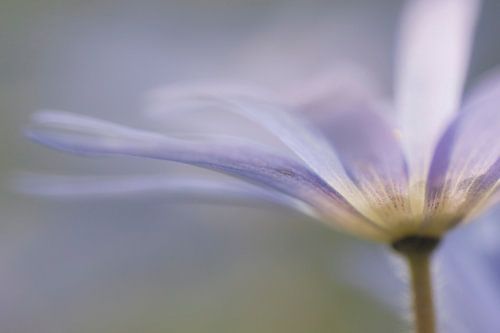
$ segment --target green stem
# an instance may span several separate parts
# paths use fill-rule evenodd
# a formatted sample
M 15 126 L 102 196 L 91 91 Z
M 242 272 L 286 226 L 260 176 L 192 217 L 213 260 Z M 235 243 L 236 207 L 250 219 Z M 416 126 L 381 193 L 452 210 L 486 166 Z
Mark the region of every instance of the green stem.
M 412 300 L 413 315 L 415 328 L 415 333 L 436 333 L 435 313 L 433 297 L 431 271 L 430 267 L 431 259 L 431 252 L 427 253 L 406 255 L 411 280 Z
M 414 333 L 436 333 L 436 324 L 432 285 L 431 264 L 432 255 L 439 242 L 439 239 L 420 237 L 409 237 L 393 243 L 393 247 L 405 258 L 408 265 L 411 291 Z

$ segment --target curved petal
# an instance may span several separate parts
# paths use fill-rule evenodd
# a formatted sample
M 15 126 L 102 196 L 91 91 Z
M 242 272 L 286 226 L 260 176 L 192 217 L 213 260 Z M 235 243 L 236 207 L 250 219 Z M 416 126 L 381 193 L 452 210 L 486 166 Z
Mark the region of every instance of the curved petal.
M 294 104 L 299 105 L 303 105 L 308 104 L 312 101 L 321 100 L 327 97 L 337 101 L 337 103 L 345 101 L 371 101 L 382 100 L 384 97 L 380 88 L 384 86 L 374 77 L 374 73 L 360 65 L 350 62 L 339 62 L 315 75 L 308 79 L 307 82 L 302 81 L 290 87 L 280 94 L 284 100 L 290 101 Z
M 500 159 L 498 159 L 487 171 L 484 175 L 478 178 L 471 187 L 467 194 L 466 202 L 469 212 L 467 213 L 465 222 L 470 221 L 500 203 Z
M 441 139 L 434 154 L 427 184 L 427 208 L 432 209 L 437 209 L 453 200 L 456 205 L 462 205 L 463 209 L 471 209 L 494 191 L 500 176 L 500 143 L 498 139 L 498 133 L 500 133 L 500 112 L 498 112 L 498 106 L 500 102 L 500 72 L 494 72 L 481 82 L 473 91 L 465 103 L 463 110 L 458 114 Z
M 325 138 L 312 128 L 307 125 L 307 121 L 294 114 L 284 106 L 271 97 L 252 93 L 244 95 L 239 90 L 237 94 L 226 90 L 221 93 L 207 87 L 193 86 L 191 91 L 185 87 L 178 88 L 172 87 L 159 90 L 151 96 L 150 112 L 159 114 L 171 112 L 181 108 L 185 103 L 192 104 L 198 102 L 203 106 L 214 104 L 225 110 L 236 113 L 257 123 L 271 132 L 285 144 L 317 174 L 349 201 L 355 201 L 358 193 L 356 188 L 348 178 L 340 161 Z
M 497 182 L 497 183 L 494 189 L 489 197 L 485 199 L 478 209 L 475 209 L 468 218 L 471 220 L 476 218 L 479 215 L 484 212 L 486 212 L 496 207 L 500 206 L 500 182 Z
M 464 251 L 457 254 L 450 254 L 440 261 L 440 268 L 444 276 L 449 277 L 444 289 L 438 293 L 438 301 L 441 301 L 443 308 L 447 309 L 447 313 L 450 317 L 457 318 L 461 318 L 457 321 L 443 320 L 441 323 L 443 331 L 468 333 L 469 332 L 496 332 L 500 322 L 497 310 L 500 305 L 500 294 L 498 288 L 497 276 L 491 269 L 493 266 L 485 256 L 481 256 Z M 464 282 L 467 282 L 467 288 L 464 288 Z
M 415 192 L 413 206 L 419 210 L 423 210 L 424 184 L 431 161 L 433 150 L 445 128 L 458 108 L 465 78 L 469 58 L 472 36 L 479 7 L 477 0 L 415 0 L 409 2 L 405 10 L 401 26 L 397 69 L 396 96 L 396 105 L 400 114 L 402 137 L 408 160 L 412 187 Z
M 455 318 L 458 320 L 442 320 L 443 331 L 456 332 L 497 332 L 500 322 L 497 309 L 500 305 L 499 273 L 497 265 L 499 258 L 498 228 L 498 224 L 493 215 L 452 235 L 443 244 L 442 249 L 437 253 L 436 264 L 438 272 L 446 279 L 446 283 L 437 291 L 437 301 L 446 311 L 446 315 L 443 319 Z
M 399 223 L 404 220 L 409 220 L 410 209 L 407 197 L 407 174 L 405 160 L 395 132 L 378 111 L 376 105 L 365 97 L 352 94 L 343 94 L 344 96 L 332 92 L 323 97 L 312 100 L 300 107 L 301 111 L 320 129 L 338 153 L 341 160 L 350 177 L 359 188 L 379 220 L 388 223 L 393 220 Z
M 89 176 L 69 176 L 23 173 L 17 176 L 12 183 L 14 188 L 23 193 L 46 196 L 57 197 L 65 199 L 80 197 L 98 198 L 150 193 L 160 195 L 168 201 L 181 201 L 196 202 L 200 201 L 220 203 L 266 203 L 291 208 L 311 217 L 317 218 L 313 208 L 301 201 L 278 192 L 241 182 L 219 181 L 204 179 L 169 177 L 162 175 L 107 177 Z
M 234 142 L 206 140 L 202 141 L 182 140 L 155 133 L 137 130 L 86 117 L 54 112 L 46 112 L 35 115 L 34 120 L 37 127 L 30 130 L 27 134 L 34 140 L 53 148 L 77 154 L 98 155 L 125 155 L 180 162 L 214 170 L 234 176 L 267 188 L 271 188 L 310 204 L 335 220 L 335 225 L 360 234 L 368 234 L 372 238 L 380 238 L 382 231 L 357 213 L 347 201 L 316 175 L 300 163 L 268 151 L 259 146 L 241 142 L 235 139 Z

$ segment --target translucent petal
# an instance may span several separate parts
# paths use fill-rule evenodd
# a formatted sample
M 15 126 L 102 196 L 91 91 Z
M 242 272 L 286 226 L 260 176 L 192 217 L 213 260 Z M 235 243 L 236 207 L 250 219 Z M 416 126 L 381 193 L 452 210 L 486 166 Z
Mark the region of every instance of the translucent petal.
M 432 210 L 454 203 L 453 209 L 460 208 L 470 210 L 484 198 L 492 193 L 498 182 L 500 169 L 500 143 L 498 139 L 498 133 L 500 133 L 500 114 L 497 109 L 500 102 L 500 72 L 493 72 L 476 87 L 468 98 L 462 111 L 457 114 L 453 122 L 442 137 L 435 151 L 428 179 L 427 196 L 427 207 Z
M 405 160 L 395 132 L 378 110 L 377 104 L 361 95 L 350 94 L 343 89 L 344 93 L 342 97 L 333 92 L 304 104 L 299 108 L 323 133 L 337 152 L 348 174 L 355 184 L 360 188 L 376 219 L 386 224 L 397 223 L 408 220 L 411 213 L 407 197 L 407 174 Z
M 396 106 L 400 116 L 402 137 L 409 164 L 409 168 L 414 200 L 413 207 L 417 210 L 423 209 L 424 184 L 435 145 L 459 106 L 469 58 L 472 37 L 479 6 L 477 0 L 415 0 L 408 3 L 403 16 L 399 44 L 398 62 L 396 73 Z
M 499 277 L 496 263 L 500 257 L 498 255 L 498 225 L 493 217 L 483 221 L 453 235 L 443 245 L 436 258 L 436 267 L 441 276 L 447 280 L 437 292 L 437 300 L 442 309 L 446 309 L 442 322 L 442 330 L 448 332 L 497 332 L 500 322 L 497 309 L 500 305 L 500 293 L 498 281 Z M 486 234 L 492 239 L 488 241 Z M 492 244 L 485 244 L 491 240 Z M 448 320 L 455 317 L 457 320 Z
M 356 188 L 348 178 L 340 161 L 325 138 L 320 135 L 315 129 L 308 126 L 305 120 L 294 114 L 285 106 L 277 102 L 271 97 L 267 98 L 257 97 L 255 93 L 250 93 L 246 95 L 224 91 L 220 93 L 214 93 L 210 87 L 204 87 L 194 86 L 191 92 L 184 86 L 179 92 L 176 87 L 172 87 L 157 91 L 151 99 L 150 112 L 160 114 L 164 114 L 174 111 L 182 106 L 184 102 L 190 104 L 198 102 L 205 102 L 207 106 L 211 103 L 219 106 L 223 109 L 239 114 L 265 127 L 283 142 L 315 172 L 349 201 L 354 200 L 357 192 Z
M 478 209 L 479 213 L 481 213 L 489 210 L 499 206 L 500 204 L 500 183 L 497 182 L 495 188 L 492 192 L 490 196 L 485 201 L 483 206 Z M 476 217 L 475 212 L 473 212 L 470 217 L 471 219 Z
M 364 218 L 341 196 L 320 178 L 300 163 L 269 151 L 257 145 L 242 142 L 236 139 L 232 142 L 206 139 L 202 141 L 185 140 L 169 137 L 156 133 L 132 129 L 95 119 L 62 113 L 50 112 L 37 114 L 34 118 L 35 126 L 27 132 L 31 138 L 40 143 L 57 149 L 78 154 L 97 155 L 125 155 L 180 162 L 214 170 L 234 176 L 267 188 L 271 188 L 303 201 L 315 207 L 335 225 L 362 236 L 379 239 L 384 236 L 381 229 Z
M 23 173 L 16 177 L 12 184 L 15 189 L 23 193 L 55 197 L 66 199 L 80 197 L 98 198 L 140 194 L 152 194 L 159 195 L 167 201 L 181 201 L 196 202 L 200 201 L 221 203 L 225 202 L 232 203 L 265 203 L 284 206 L 294 209 L 309 216 L 318 218 L 313 208 L 301 201 L 275 191 L 266 189 L 242 182 L 174 177 L 167 177 L 163 175 L 152 175 L 144 176 L 132 175 L 116 177 L 78 176 L 69 176 Z

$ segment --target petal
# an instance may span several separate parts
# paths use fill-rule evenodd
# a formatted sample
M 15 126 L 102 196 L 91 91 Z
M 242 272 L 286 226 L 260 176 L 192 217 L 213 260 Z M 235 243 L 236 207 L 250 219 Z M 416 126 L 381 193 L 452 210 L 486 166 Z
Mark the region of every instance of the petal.
M 500 72 L 493 72 L 481 81 L 466 100 L 463 110 L 457 114 L 454 120 L 440 140 L 434 155 L 427 183 L 427 206 L 431 209 L 435 209 L 446 200 L 457 200 L 457 196 L 461 196 L 466 201 L 457 203 L 464 204 L 463 209 L 471 209 L 494 191 L 499 179 L 500 165 L 500 143 L 498 139 L 498 133 L 500 133 L 500 114 L 497 109 L 500 102 Z
M 323 188 L 314 175 L 298 163 L 291 160 L 266 151 L 259 146 L 240 142 L 235 138 L 230 142 L 214 142 L 185 140 L 165 136 L 158 133 L 137 130 L 86 117 L 56 112 L 43 112 L 36 114 L 33 118 L 36 127 L 30 128 L 28 135 L 33 139 L 54 148 L 80 154 L 101 155 L 128 155 L 170 160 L 202 166 L 245 178 L 250 180 L 264 183 L 270 181 L 269 185 L 286 192 L 302 191 L 306 188 Z
M 500 184 L 498 183 L 497 183 L 494 190 L 492 192 L 490 196 L 485 200 L 484 199 L 484 204 L 480 206 L 478 210 L 479 214 L 474 211 L 469 218 L 471 219 L 475 219 L 480 213 L 486 212 L 499 206 L 500 204 Z
M 180 162 L 210 169 L 234 176 L 267 188 L 271 188 L 310 204 L 335 221 L 335 225 L 362 235 L 367 234 L 371 238 L 380 238 L 382 231 L 357 213 L 346 200 L 316 175 L 300 163 L 264 149 L 260 146 L 234 139 L 233 142 L 212 140 L 195 141 L 178 139 L 155 133 L 133 129 L 90 118 L 58 112 L 45 112 L 35 115 L 34 120 L 37 128 L 33 128 L 27 133 L 31 138 L 40 143 L 60 150 L 78 154 L 95 155 L 125 155 Z
M 301 111 L 310 118 L 329 140 L 330 144 L 334 147 L 349 175 L 356 185 L 361 188 L 361 191 L 370 205 L 378 220 L 387 222 L 395 219 L 396 214 L 405 214 L 396 220 L 408 220 L 404 217 L 410 213 L 407 197 L 407 176 L 405 160 L 395 132 L 389 125 L 385 118 L 378 111 L 374 102 L 369 100 L 363 95 L 350 94 L 342 88 L 343 96 L 333 91 L 320 98 L 316 98 L 301 106 Z
M 469 211 L 467 214 L 466 219 L 470 221 L 494 206 L 499 203 L 500 195 L 499 196 L 500 180 L 500 157 L 484 174 L 476 179 L 468 191 L 466 201 Z
M 277 102 L 273 97 L 253 92 L 244 95 L 241 89 L 236 93 L 226 90 L 220 91 L 201 86 L 193 86 L 191 91 L 185 87 L 178 88 L 172 87 L 159 90 L 152 95 L 151 104 L 149 109 L 151 113 L 164 114 L 177 110 L 185 103 L 192 104 L 199 100 L 201 106 L 205 101 L 205 106 L 217 105 L 222 109 L 236 113 L 257 123 L 272 133 L 291 149 L 294 153 L 302 159 L 307 166 L 334 188 L 349 201 L 354 200 L 358 190 L 350 181 L 340 161 L 325 138 L 320 135 L 316 130 L 308 126 L 307 121 L 294 114 L 283 105 Z
M 86 176 L 66 176 L 24 173 L 18 175 L 12 182 L 13 187 L 23 193 L 55 197 L 65 199 L 85 197 L 94 198 L 110 197 L 139 194 L 157 194 L 170 201 L 183 201 L 198 202 L 202 200 L 208 202 L 251 203 L 266 203 L 288 207 L 312 217 L 317 217 L 313 208 L 301 201 L 275 191 L 266 189 L 242 182 L 218 181 L 191 178 L 167 177 L 161 175 L 108 177 Z
M 369 101 L 382 100 L 383 96 L 381 89 L 384 86 L 375 78 L 373 73 L 366 68 L 350 62 L 339 62 L 319 74 L 312 76 L 305 84 L 303 80 L 280 94 L 285 99 L 292 102 L 297 105 L 306 105 L 313 101 L 322 100 L 325 98 L 335 98 L 336 102 L 343 101 Z
M 396 90 L 396 101 L 401 123 L 402 137 L 409 164 L 411 182 L 419 198 L 423 198 L 423 182 L 426 178 L 434 147 L 459 105 L 467 68 L 475 23 L 478 12 L 478 1 L 472 0 L 414 0 L 409 3 L 404 12 L 399 43 Z M 414 206 L 417 210 L 422 208 L 423 200 L 415 200 Z
M 499 231 L 496 219 L 491 216 L 485 220 L 457 232 L 449 237 L 435 258 L 437 269 L 446 280 L 442 287 L 437 290 L 437 297 L 438 305 L 442 305 L 442 309 L 447 309 L 447 320 L 443 320 L 443 331 L 456 332 L 497 332 L 500 322 L 497 309 L 500 305 L 500 293 L 498 281 L 499 276 L 496 264 L 499 258 L 498 237 L 496 237 Z M 457 318 L 451 322 L 448 318 Z

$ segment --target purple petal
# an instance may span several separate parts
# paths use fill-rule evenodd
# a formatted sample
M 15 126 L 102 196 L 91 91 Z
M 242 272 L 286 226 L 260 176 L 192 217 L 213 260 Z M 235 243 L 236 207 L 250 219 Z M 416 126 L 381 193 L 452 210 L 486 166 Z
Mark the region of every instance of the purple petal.
M 481 214 L 481 213 L 489 211 L 491 209 L 493 209 L 499 205 L 500 205 L 500 187 L 498 183 L 497 184 L 491 194 L 483 203 L 479 205 L 480 206 L 474 210 L 469 218 L 473 219 L 477 217 L 477 215 Z
M 410 174 L 411 188 L 418 190 L 418 197 L 422 194 L 423 187 L 417 185 L 426 179 L 435 146 L 459 106 L 469 58 L 471 43 L 479 6 L 477 0 L 412 0 L 405 9 L 402 23 L 398 59 L 396 90 L 397 109 L 400 114 L 402 137 L 407 157 Z M 418 211 L 422 208 L 418 204 Z
M 305 82 L 303 80 L 299 83 L 289 88 L 281 94 L 283 99 L 292 102 L 296 105 L 301 105 L 308 104 L 312 101 L 324 99 L 326 97 L 334 98 L 338 100 L 372 101 L 384 99 L 380 88 L 384 86 L 374 77 L 373 73 L 366 68 L 350 62 L 339 62 L 318 74 L 313 76 Z
M 86 197 L 93 198 L 112 197 L 147 193 L 160 195 L 168 201 L 182 201 L 197 202 L 201 200 L 206 202 L 253 203 L 265 203 L 283 206 L 294 209 L 315 218 L 314 210 L 303 202 L 278 192 L 266 189 L 242 182 L 218 181 L 203 179 L 167 177 L 161 175 L 108 177 L 84 176 L 66 176 L 23 173 L 17 176 L 12 184 L 14 188 L 23 193 L 55 197 L 66 199 Z
M 358 184 L 375 176 L 379 176 L 389 182 L 405 183 L 406 179 L 406 170 L 404 158 L 394 130 L 389 125 L 382 116 L 374 111 L 374 106 L 367 103 L 348 103 L 335 100 L 316 100 L 303 107 L 303 111 L 313 120 L 315 124 L 329 140 L 331 145 L 335 147 L 343 164 L 351 177 Z
M 376 112 L 374 103 L 355 96 L 343 97 L 331 92 L 325 97 L 311 101 L 301 107 L 301 111 L 307 115 L 329 140 L 330 144 L 335 148 L 344 166 L 354 183 L 359 186 L 370 204 L 379 213 L 384 211 L 390 214 L 395 213 L 388 207 L 394 205 L 396 210 L 409 212 L 406 198 L 407 188 L 407 175 L 404 157 L 394 131 L 380 114 Z M 381 220 L 387 220 L 387 216 L 380 216 Z
M 455 233 L 443 243 L 443 247 L 437 254 L 436 261 L 438 271 L 445 282 L 437 291 L 437 300 L 442 309 L 446 309 L 446 313 L 441 314 L 443 319 L 441 323 L 443 331 L 458 332 L 497 332 L 500 322 L 497 309 L 500 305 L 500 293 L 498 281 L 498 241 L 497 235 L 499 231 L 497 222 L 493 215 L 488 218 Z
M 77 154 L 94 155 L 125 155 L 180 162 L 214 170 L 231 175 L 267 188 L 271 188 L 290 196 L 306 202 L 331 218 L 338 221 L 335 225 L 354 230 L 362 234 L 366 231 L 372 237 L 382 237 L 379 229 L 357 213 L 347 201 L 321 179 L 301 163 L 266 150 L 260 146 L 236 139 L 229 143 L 227 139 L 223 142 L 211 140 L 195 141 L 178 139 L 155 133 L 137 130 L 90 118 L 63 113 L 47 112 L 37 114 L 34 119 L 38 129 L 33 129 L 27 134 L 36 141 L 53 148 Z
M 500 178 L 500 156 L 494 164 L 489 167 L 484 174 L 476 178 L 470 188 L 468 194 L 470 200 L 479 200 L 484 193 L 488 193 L 497 186 L 498 182 Z
M 79 154 L 104 155 L 128 155 L 170 160 L 197 165 L 217 170 L 274 187 L 282 191 L 289 192 L 301 191 L 307 188 L 323 188 L 314 175 L 298 163 L 289 159 L 270 153 L 255 145 L 251 145 L 231 142 L 223 142 L 189 141 L 169 137 L 156 133 L 136 130 L 97 120 L 69 114 L 51 112 L 38 114 L 34 117 L 35 125 L 46 127 L 41 129 L 31 129 L 28 134 L 34 140 L 57 149 Z
M 498 139 L 498 133 L 500 133 L 500 114 L 497 109 L 500 102 L 500 73 L 495 72 L 481 82 L 466 101 L 464 108 L 456 117 L 442 137 L 436 149 L 431 166 L 427 183 L 427 207 L 436 208 L 447 193 L 464 193 L 467 199 L 465 203 L 468 209 L 492 192 L 499 179 L 499 173 L 500 143 Z
M 203 101 L 206 107 L 215 105 L 224 110 L 238 114 L 259 124 L 273 134 L 292 150 L 308 167 L 349 200 L 353 198 L 351 194 L 356 192 L 356 188 L 348 178 L 341 163 L 329 144 L 314 128 L 309 127 L 306 121 L 299 116 L 291 112 L 290 108 L 277 102 L 273 97 L 256 93 L 250 89 L 246 95 L 239 89 L 234 89 L 234 92 L 229 89 L 214 89 L 210 87 L 193 86 L 191 90 L 185 87 L 178 88 L 174 86 L 159 90 L 153 94 L 151 101 L 150 112 L 158 114 L 166 114 L 186 106 L 182 103 L 192 104 L 197 102 L 203 106 Z

